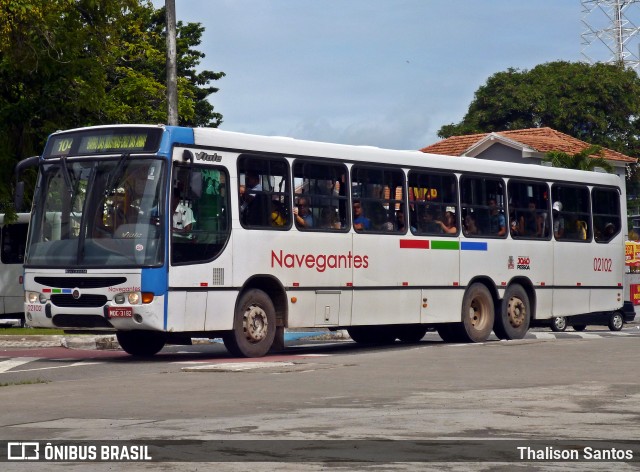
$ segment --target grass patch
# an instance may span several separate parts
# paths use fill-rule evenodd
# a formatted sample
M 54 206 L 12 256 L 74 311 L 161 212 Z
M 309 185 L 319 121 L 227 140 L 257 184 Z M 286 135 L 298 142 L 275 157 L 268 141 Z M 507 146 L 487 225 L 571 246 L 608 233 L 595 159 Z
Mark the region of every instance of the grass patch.
M 8 327 L 6 328 L 0 328 L 0 335 L 14 335 L 18 336 L 41 335 L 63 335 L 64 331 L 60 329 L 38 328 L 32 328 Z
M 13 382 L 2 382 L 0 383 L 0 387 L 4 387 L 18 385 L 45 384 L 51 382 L 49 381 L 38 378 L 36 379 L 24 380 Z

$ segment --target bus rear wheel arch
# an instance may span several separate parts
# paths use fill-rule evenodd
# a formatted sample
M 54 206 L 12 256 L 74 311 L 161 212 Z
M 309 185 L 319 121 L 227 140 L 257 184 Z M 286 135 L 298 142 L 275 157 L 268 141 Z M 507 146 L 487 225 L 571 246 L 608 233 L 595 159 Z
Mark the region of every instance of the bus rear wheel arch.
M 263 357 L 271 348 L 275 339 L 276 327 L 276 311 L 270 297 L 263 291 L 259 289 L 249 289 L 240 296 L 234 316 L 233 330 L 226 332 L 223 336 L 224 345 L 231 354 L 237 357 Z
M 122 349 L 129 354 L 135 357 L 151 357 L 160 351 L 164 346 L 166 342 L 166 338 L 165 334 L 161 332 L 140 330 L 135 330 L 131 331 L 116 331 L 116 337 Z
M 494 332 L 498 338 L 507 340 L 516 339 L 523 339 L 529 329 L 531 318 L 531 305 L 529 297 L 525 289 L 520 284 L 512 284 L 506 290 L 501 305 L 494 322 Z

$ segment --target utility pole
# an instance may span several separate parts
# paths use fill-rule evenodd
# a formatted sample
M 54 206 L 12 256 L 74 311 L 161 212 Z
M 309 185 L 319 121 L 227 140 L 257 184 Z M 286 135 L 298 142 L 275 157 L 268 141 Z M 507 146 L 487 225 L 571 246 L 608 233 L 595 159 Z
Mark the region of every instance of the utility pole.
M 165 0 L 167 35 L 166 43 L 167 47 L 167 94 L 168 116 L 167 123 L 174 126 L 178 125 L 178 108 L 177 85 L 177 64 L 176 41 L 176 19 L 175 0 Z

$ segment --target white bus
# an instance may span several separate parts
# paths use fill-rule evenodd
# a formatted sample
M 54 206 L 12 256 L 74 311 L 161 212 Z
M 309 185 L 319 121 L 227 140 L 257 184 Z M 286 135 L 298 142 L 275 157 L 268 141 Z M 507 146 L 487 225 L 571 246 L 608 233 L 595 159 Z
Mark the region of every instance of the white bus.
M 9 224 L 5 222 L 5 215 L 0 213 L 0 324 L 4 324 L 10 320 L 19 320 L 20 324 L 24 324 L 24 300 L 23 277 L 23 262 L 30 214 L 25 213 L 19 213 L 16 220 Z
M 284 328 L 317 327 L 346 330 L 357 343 L 416 342 L 430 329 L 434 327 L 445 341 L 482 342 L 494 331 L 502 340 L 523 338 L 533 320 L 618 309 L 622 306 L 626 206 L 619 177 L 614 175 L 366 147 L 318 143 L 279 137 L 263 137 L 208 129 L 137 125 L 93 127 L 53 133 L 41 157 L 25 263 L 25 314 L 30 326 L 115 332 L 123 349 L 134 356 L 154 355 L 166 344 L 188 344 L 193 337 L 221 338 L 232 355 L 257 357 L 282 344 Z

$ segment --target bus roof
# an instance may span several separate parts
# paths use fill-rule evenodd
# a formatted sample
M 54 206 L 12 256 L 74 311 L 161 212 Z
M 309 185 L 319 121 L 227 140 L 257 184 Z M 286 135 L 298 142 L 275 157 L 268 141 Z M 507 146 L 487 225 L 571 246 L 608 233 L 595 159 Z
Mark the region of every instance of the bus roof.
M 246 152 L 271 153 L 296 157 L 305 156 L 327 158 L 334 158 L 352 162 L 360 161 L 394 165 L 405 167 L 425 167 L 453 171 L 461 171 L 530 178 L 594 183 L 604 185 L 621 186 L 619 175 L 600 172 L 591 172 L 522 163 L 524 164 L 482 159 L 463 156 L 448 156 L 437 154 L 430 154 L 419 151 L 381 149 L 376 147 L 336 144 L 303 140 L 288 137 L 270 136 L 262 136 L 226 131 L 213 128 L 194 128 L 195 144 Z

